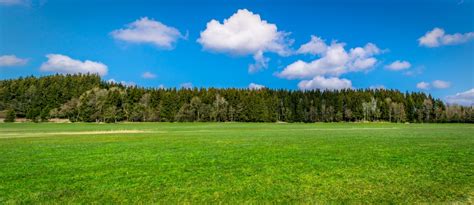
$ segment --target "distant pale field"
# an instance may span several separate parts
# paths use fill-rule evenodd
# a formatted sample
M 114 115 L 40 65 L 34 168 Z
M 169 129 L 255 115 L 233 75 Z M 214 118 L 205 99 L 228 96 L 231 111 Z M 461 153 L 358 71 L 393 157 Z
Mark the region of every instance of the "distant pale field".
M 177 203 L 222 202 L 238 203 L 245 202 L 294 202 L 298 203 L 325 202 L 365 202 L 380 203 L 449 202 L 474 203 L 474 124 L 373 124 L 344 123 L 292 124 L 260 123 L 174 123 L 68 124 L 0 123 L 0 204 L 11 203 L 41 203 L 120 202 L 124 203 L 149 202 Z

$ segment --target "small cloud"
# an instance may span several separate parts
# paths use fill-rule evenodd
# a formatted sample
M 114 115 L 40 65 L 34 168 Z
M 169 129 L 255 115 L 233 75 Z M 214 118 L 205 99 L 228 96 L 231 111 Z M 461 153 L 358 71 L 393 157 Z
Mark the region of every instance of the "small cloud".
M 28 60 L 29 59 L 24 59 L 16 57 L 18 56 L 13 55 L 2 55 L 4 56 L 0 56 L 0 67 L 7 67 L 22 66 L 27 64 Z
M 442 89 L 449 88 L 451 84 L 450 82 L 440 80 L 436 80 L 432 82 L 433 87 L 435 88 Z
M 372 89 L 385 89 L 387 88 L 383 85 L 373 85 L 368 88 Z
M 185 82 L 187 83 L 182 83 L 180 86 L 181 88 L 186 89 L 191 89 L 193 86 L 194 85 L 190 82 Z
M 416 87 L 419 89 L 426 90 L 430 88 L 430 83 L 424 82 L 421 82 L 417 83 Z
M 252 83 L 251 82 L 248 86 L 249 89 L 252 90 L 257 90 L 265 88 L 265 86 L 263 85 Z
M 352 88 L 352 84 L 350 80 L 346 79 L 342 79 L 334 77 L 326 78 L 322 76 L 317 76 L 310 80 L 304 80 L 299 83 L 298 84 L 299 89 L 304 90 L 312 90 L 316 89 L 329 90 L 333 90 L 348 89 Z
M 96 62 L 88 60 L 82 61 L 73 59 L 67 56 L 59 54 L 49 54 L 45 56 L 48 58 L 48 61 L 43 63 L 40 68 L 41 71 L 46 71 L 66 74 L 79 73 L 96 73 L 102 76 L 106 75 L 108 71 L 108 67 L 104 64 L 100 62 Z
M 125 86 L 135 86 L 136 84 L 135 82 L 131 81 L 122 81 L 118 82 L 114 79 L 113 78 L 106 81 L 109 83 L 117 84 L 121 84 Z
M 416 86 L 419 89 L 427 90 L 433 87 L 437 89 L 442 89 L 449 88 L 451 84 L 450 82 L 439 80 L 435 80 L 430 83 L 426 82 L 423 81 L 418 83 Z
M 456 104 L 468 106 L 474 106 L 474 88 L 471 89 L 464 92 L 458 93 L 457 93 L 454 95 L 448 96 L 446 97 L 446 101 L 451 104 Z
M 445 34 L 445 31 L 441 28 L 434 28 L 433 30 L 429 31 L 423 36 L 418 39 L 419 43 L 420 46 L 431 47 L 437 47 L 447 45 L 453 45 L 465 43 L 473 39 L 474 39 L 474 32 L 470 32 L 462 34 L 461 33 L 449 34 Z
M 407 61 L 403 61 L 397 60 L 395 61 L 390 64 L 385 66 L 385 68 L 386 68 L 393 71 L 398 71 L 407 69 L 411 67 L 411 64 Z
M 154 74 L 150 72 L 146 72 L 142 74 L 142 78 L 149 79 L 153 79 L 157 77 L 156 74 Z
M 180 38 L 186 38 L 176 28 L 168 26 L 158 21 L 153 20 L 146 17 L 142 18 L 126 26 L 126 28 L 122 29 L 115 30 L 111 32 L 112 37 L 118 40 L 133 43 L 146 43 L 151 44 L 159 48 L 169 49 L 173 48 L 176 41 Z

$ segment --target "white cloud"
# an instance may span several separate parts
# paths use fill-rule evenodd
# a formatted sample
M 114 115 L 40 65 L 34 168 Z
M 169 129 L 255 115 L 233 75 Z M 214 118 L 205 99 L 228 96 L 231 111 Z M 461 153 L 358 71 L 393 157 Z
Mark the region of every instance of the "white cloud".
M 333 41 L 328 46 L 322 38 L 315 36 L 311 36 L 310 42 L 303 44 L 297 52 L 302 54 L 306 53 L 319 56 L 319 58 L 310 62 L 306 62 L 302 60 L 298 60 L 284 68 L 281 72 L 276 74 L 279 78 L 294 79 L 303 79 L 298 85 L 298 87 L 303 90 L 314 89 L 329 89 L 331 90 L 347 88 L 352 88 L 352 84 L 351 80 L 338 78 L 340 75 L 351 72 L 355 72 L 366 71 L 374 67 L 378 61 L 374 56 L 384 52 L 372 43 L 368 43 L 363 47 L 350 48 L 347 52 L 345 48 L 345 43 L 340 43 Z
M 326 78 L 322 76 L 317 76 L 310 80 L 304 80 L 298 83 L 298 85 L 299 89 L 304 90 L 322 89 L 333 90 L 338 90 L 347 88 L 348 89 L 352 88 L 352 84 L 350 80 L 346 79 L 342 79 L 334 77 Z
M 353 65 L 352 63 L 352 68 L 350 67 L 352 70 L 353 71 L 357 71 L 361 70 L 361 71 L 365 70 L 374 66 L 377 61 L 377 59 L 372 57 L 368 58 L 362 58 L 354 60 Z
M 110 33 L 116 39 L 128 42 L 135 43 L 148 43 L 160 48 L 168 49 L 172 49 L 176 41 L 180 38 L 185 38 L 176 28 L 165 25 L 161 22 L 150 19 L 146 17 L 137 20 L 126 26 L 126 28 L 115 30 Z
M 462 34 L 461 33 L 449 34 L 445 34 L 445 31 L 441 28 L 434 28 L 433 30 L 429 31 L 423 36 L 418 39 L 419 43 L 420 46 L 433 47 L 437 47 L 445 45 L 453 45 L 465 43 L 473 39 L 474 39 L 474 32 L 470 32 Z
M 121 84 L 125 86 L 135 86 L 136 84 L 135 82 L 131 81 L 121 81 L 119 82 L 112 78 L 112 79 L 107 80 L 108 83 Z
M 152 79 L 156 78 L 156 74 L 150 72 L 146 72 L 142 74 L 142 78 L 148 79 Z
M 424 82 L 420 82 L 419 83 L 418 82 L 416 86 L 418 89 L 422 89 L 425 90 L 430 88 L 430 83 Z
M 372 89 L 385 89 L 387 88 L 383 85 L 373 85 L 368 88 Z
M 187 83 L 182 83 L 180 86 L 181 88 L 186 89 L 191 89 L 193 86 L 194 85 L 190 82 L 185 82 Z
M 358 47 L 350 49 L 350 54 L 349 52 L 350 60 L 348 66 L 351 72 L 352 71 L 364 71 L 373 67 L 377 63 L 377 59 L 372 56 L 374 56 L 382 53 L 383 51 L 378 48 L 375 44 L 371 43 L 367 43 L 364 47 Z
M 419 89 L 421 89 L 426 90 L 431 88 L 432 87 L 439 89 L 442 89 L 449 88 L 451 84 L 450 82 L 439 80 L 435 80 L 431 82 L 432 83 L 422 81 L 422 82 L 417 83 L 416 87 Z
M 473 106 L 474 104 L 474 88 L 471 89 L 464 92 L 458 93 L 454 95 L 446 97 L 446 101 L 451 104 L 457 104 L 469 106 Z
M 27 64 L 28 60 L 29 59 L 25 59 L 19 58 L 14 55 L 2 55 L 4 56 L 0 56 L 0 67 L 6 67 L 21 66 Z
M 253 90 L 257 90 L 265 88 L 265 86 L 263 85 L 252 83 L 251 82 L 248 86 L 249 89 Z
M 436 80 L 432 82 L 433 87 L 435 88 L 442 89 L 449 88 L 451 84 L 450 82 L 440 80 Z
M 88 60 L 82 61 L 73 59 L 67 56 L 59 54 L 49 54 L 45 56 L 48 58 L 48 61 L 43 63 L 40 68 L 41 71 L 47 71 L 61 73 L 96 73 L 102 76 L 106 75 L 108 71 L 108 67 L 104 64 L 100 62 L 96 62 Z
M 308 63 L 301 60 L 299 60 L 287 66 L 278 76 L 282 78 L 293 79 L 306 79 L 311 78 L 318 75 L 328 75 L 337 76 L 343 73 L 347 70 L 345 66 L 349 60 L 349 55 L 344 49 L 344 44 L 340 43 L 333 42 L 326 50 L 325 52 L 321 54 L 321 58 Z
M 206 49 L 219 52 L 242 55 L 254 54 L 259 51 L 271 51 L 283 55 L 288 52 L 286 43 L 284 43 L 286 34 L 283 32 L 279 32 L 276 25 L 268 23 L 260 18 L 260 15 L 252 13 L 246 9 L 240 9 L 229 18 L 224 20 L 222 24 L 216 20 L 209 21 L 205 30 L 201 32 L 200 37 L 197 41 Z
M 262 51 L 258 51 L 253 57 L 255 61 L 254 63 L 249 65 L 248 70 L 249 73 L 254 73 L 259 71 L 268 67 L 268 63 L 270 59 L 264 56 Z
M 297 53 L 302 54 L 307 54 L 316 55 L 324 53 L 327 49 L 327 45 L 325 44 L 324 40 L 317 36 L 311 35 L 311 38 L 309 42 L 300 46 L 300 47 L 297 51 Z
M 273 52 L 283 56 L 290 54 L 290 50 L 288 47 L 291 43 L 291 41 L 286 39 L 287 33 L 283 32 L 277 30 L 277 26 L 261 19 L 260 15 L 252 13 L 246 9 L 241 9 L 221 23 L 214 19 L 208 22 L 205 30 L 200 33 L 200 37 L 197 41 L 206 50 L 234 55 L 253 55 L 256 63 L 249 66 L 249 72 L 253 72 L 267 67 L 267 63 L 269 59 L 263 56 L 263 52 Z
M 352 72 L 365 71 L 373 67 L 378 60 L 372 56 L 380 54 L 382 52 L 375 44 L 369 43 L 362 47 L 351 48 L 348 53 L 344 48 L 345 44 L 333 41 L 330 46 L 326 45 L 326 49 L 321 53 L 319 58 L 310 62 L 299 60 L 289 65 L 281 72 L 276 75 L 280 77 L 288 79 L 309 79 L 319 75 L 326 76 L 338 76 L 345 73 Z
M 433 30 L 428 32 L 423 36 L 418 39 L 419 43 L 420 46 L 435 47 L 439 46 L 440 44 L 439 39 L 443 37 L 444 35 L 444 30 L 439 28 L 434 28 Z
M 403 61 L 397 60 L 395 61 L 390 64 L 384 67 L 386 68 L 393 71 L 398 71 L 407 69 L 411 67 L 411 64 L 407 61 Z

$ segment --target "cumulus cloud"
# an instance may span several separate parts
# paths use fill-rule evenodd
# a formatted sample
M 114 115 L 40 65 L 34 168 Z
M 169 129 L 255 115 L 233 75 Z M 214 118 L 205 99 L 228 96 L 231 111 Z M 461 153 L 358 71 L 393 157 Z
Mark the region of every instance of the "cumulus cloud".
M 327 49 L 324 53 L 322 53 L 320 58 L 309 63 L 301 60 L 299 60 L 287 66 L 283 71 L 277 75 L 282 78 L 293 79 L 304 79 L 311 78 L 318 75 L 330 75 L 337 76 L 347 71 L 346 64 L 349 60 L 349 55 L 344 49 L 344 44 L 338 43 L 333 42 Z
M 276 75 L 280 77 L 288 79 L 308 79 L 317 76 L 338 76 L 345 73 L 352 72 L 365 71 L 373 67 L 377 63 L 377 59 L 372 57 L 379 54 L 382 52 L 375 44 L 369 43 L 362 47 L 358 47 L 350 49 L 349 52 L 344 49 L 345 44 L 333 41 L 330 45 L 324 44 L 325 48 L 323 52 L 319 53 L 319 58 L 310 62 L 299 60 L 289 65 L 281 72 Z M 317 52 L 313 50 L 313 53 L 317 53 L 321 51 L 321 49 Z M 318 41 L 321 39 L 315 40 L 312 37 L 312 41 Z M 310 42 L 304 45 L 312 44 Z
M 397 60 L 395 61 L 390 64 L 384 67 L 386 68 L 393 71 L 398 71 L 407 69 L 411 67 L 411 64 L 407 61 L 403 61 Z
M 326 78 L 322 76 L 317 76 L 310 80 L 304 80 L 298 83 L 298 85 L 299 89 L 304 90 L 324 89 L 325 90 L 333 90 L 348 89 L 352 88 L 352 84 L 350 80 L 346 79 L 342 79 L 335 77 Z
M 181 88 L 186 89 L 191 89 L 193 86 L 194 85 L 190 82 L 185 82 L 187 83 L 182 83 L 180 86 Z
M 421 82 L 417 83 L 416 87 L 419 89 L 425 90 L 430 88 L 430 83 L 426 82 Z
M 454 95 L 448 96 L 446 97 L 446 101 L 451 104 L 458 104 L 468 106 L 474 106 L 474 88 L 471 89 L 464 92 L 458 93 L 457 93 Z
M 167 49 L 172 49 L 176 41 L 181 38 L 186 38 L 176 28 L 168 26 L 158 21 L 153 20 L 146 17 L 144 17 L 129 24 L 125 28 L 112 31 L 111 34 L 115 39 L 127 42 L 134 43 L 142 43 L 151 44 L 157 47 Z
M 449 88 L 451 84 L 450 82 L 440 80 L 436 80 L 432 82 L 433 87 L 435 88 L 442 89 Z
M 248 86 L 249 89 L 252 90 L 257 90 L 265 88 L 265 86 L 263 85 L 252 83 L 251 82 Z
M 6 67 L 21 66 L 26 65 L 28 61 L 28 59 L 23 59 L 18 57 L 14 55 L 2 55 L 4 56 L 0 56 L 0 67 Z
M 316 55 L 324 53 L 327 49 L 327 46 L 324 40 L 317 36 L 311 35 L 311 38 L 309 42 L 300 46 L 300 47 L 297 51 L 297 53 L 302 54 L 307 54 Z
M 46 71 L 60 73 L 96 73 L 102 76 L 106 75 L 108 71 L 108 67 L 104 64 L 100 62 L 96 62 L 88 60 L 82 61 L 73 59 L 67 56 L 59 54 L 49 54 L 45 56 L 49 59 L 41 65 L 40 70 L 42 71 Z
M 303 90 L 314 89 L 328 89 L 333 90 L 347 88 L 352 88 L 352 82 L 347 79 L 343 79 L 339 78 L 340 75 L 351 72 L 355 72 L 366 71 L 374 67 L 378 61 L 375 56 L 384 52 L 372 43 L 367 43 L 365 46 L 352 48 L 348 50 L 345 49 L 345 43 L 341 43 L 333 40 L 329 45 L 322 38 L 313 35 L 308 43 L 302 44 L 296 52 L 302 54 L 309 54 L 318 56 L 318 58 L 312 61 L 308 62 L 302 60 L 298 60 L 285 67 L 282 71 L 276 74 L 279 78 L 294 79 L 303 79 L 298 85 L 298 87 Z
M 200 33 L 200 38 L 196 41 L 201 44 L 205 50 L 234 55 L 253 55 L 256 63 L 249 66 L 249 72 L 254 72 L 267 67 L 267 63 L 269 59 L 263 56 L 263 52 L 271 52 L 276 53 L 282 56 L 289 55 L 291 50 L 287 47 L 292 43 L 285 38 L 288 34 L 284 32 L 278 31 L 277 26 L 261 19 L 260 15 L 252 13 L 246 9 L 240 9 L 230 17 L 221 23 L 214 19 L 208 22 L 205 30 Z
M 145 72 L 142 74 L 142 78 L 148 79 L 152 79 L 156 78 L 156 74 L 149 72 Z
M 453 45 L 465 43 L 473 39 L 474 39 L 474 32 L 470 32 L 462 34 L 460 33 L 450 34 L 446 34 L 444 30 L 441 28 L 434 28 L 433 30 L 429 31 L 423 36 L 418 39 L 419 43 L 420 46 L 431 47 L 437 47 L 445 45 Z

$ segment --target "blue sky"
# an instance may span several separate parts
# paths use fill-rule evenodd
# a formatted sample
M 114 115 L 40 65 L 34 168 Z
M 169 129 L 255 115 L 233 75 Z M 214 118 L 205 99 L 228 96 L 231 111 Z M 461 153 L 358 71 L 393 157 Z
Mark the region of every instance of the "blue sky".
M 88 70 L 100 72 L 105 81 L 111 79 L 148 87 L 179 87 L 184 84 L 200 87 L 247 87 L 252 83 L 271 88 L 302 89 L 331 89 L 381 87 L 397 89 L 404 91 L 424 91 L 442 99 L 468 98 L 474 94 L 474 52 L 474 9 L 472 1 L 272 1 L 118 1 L 0 0 L 0 80 L 29 75 L 41 76 L 58 72 L 63 73 L 84 72 Z

